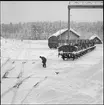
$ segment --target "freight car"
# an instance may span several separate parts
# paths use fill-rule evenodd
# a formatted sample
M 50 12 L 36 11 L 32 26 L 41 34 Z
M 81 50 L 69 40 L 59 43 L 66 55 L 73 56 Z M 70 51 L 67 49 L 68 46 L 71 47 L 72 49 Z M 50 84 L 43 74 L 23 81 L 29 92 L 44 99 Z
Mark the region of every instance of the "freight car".
M 69 44 L 60 46 L 59 48 L 58 46 L 58 57 L 61 56 L 63 60 L 72 58 L 73 60 L 78 58 L 91 51 L 95 49 L 96 47 L 93 41 L 94 40 L 80 40 L 76 41 L 75 43 L 75 40 L 73 44 L 72 42 Z

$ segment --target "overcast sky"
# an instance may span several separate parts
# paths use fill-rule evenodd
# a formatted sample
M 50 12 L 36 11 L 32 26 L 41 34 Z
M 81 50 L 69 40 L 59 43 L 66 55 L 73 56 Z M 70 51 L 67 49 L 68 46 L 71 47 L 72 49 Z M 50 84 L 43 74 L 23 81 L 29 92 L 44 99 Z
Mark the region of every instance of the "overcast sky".
M 64 21 L 68 21 L 68 3 L 70 2 L 66 1 L 2 1 L 1 4 L 1 22 L 4 23 L 8 23 L 12 22 L 13 23 L 23 22 L 27 22 L 44 21 L 60 21 L 58 20 Z M 78 10 L 74 9 L 71 9 L 71 20 L 76 21 L 103 21 L 103 9 L 76 9 Z

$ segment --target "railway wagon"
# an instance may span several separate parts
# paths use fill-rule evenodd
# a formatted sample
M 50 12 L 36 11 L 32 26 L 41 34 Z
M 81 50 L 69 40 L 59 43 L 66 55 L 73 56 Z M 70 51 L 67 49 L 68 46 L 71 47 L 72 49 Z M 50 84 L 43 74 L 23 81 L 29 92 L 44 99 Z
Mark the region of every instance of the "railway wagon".
M 73 60 L 78 58 L 91 51 L 95 49 L 96 47 L 93 41 L 94 40 L 80 40 L 76 41 L 75 43 L 75 40 L 73 44 L 72 42 L 69 44 L 60 46 L 59 48 L 58 46 L 58 57 L 61 56 L 63 60 L 72 58 Z
M 77 51 L 77 47 L 69 44 L 67 45 L 63 45 L 58 48 L 58 58 L 61 54 L 62 59 L 65 60 L 65 58 L 73 58 L 74 60 L 74 53 L 72 53 Z

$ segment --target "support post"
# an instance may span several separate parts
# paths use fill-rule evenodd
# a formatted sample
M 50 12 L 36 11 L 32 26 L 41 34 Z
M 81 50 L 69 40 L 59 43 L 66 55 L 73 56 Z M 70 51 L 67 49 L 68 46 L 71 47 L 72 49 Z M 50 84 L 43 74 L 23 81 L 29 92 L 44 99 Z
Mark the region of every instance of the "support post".
M 70 31 L 70 8 L 68 8 L 68 43 L 69 43 Z

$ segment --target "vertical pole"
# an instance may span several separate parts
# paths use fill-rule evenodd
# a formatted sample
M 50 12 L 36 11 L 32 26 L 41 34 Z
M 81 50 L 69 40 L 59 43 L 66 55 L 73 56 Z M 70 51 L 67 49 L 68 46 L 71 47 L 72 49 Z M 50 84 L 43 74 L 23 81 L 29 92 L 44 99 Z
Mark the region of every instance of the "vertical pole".
M 68 5 L 68 44 L 69 42 L 70 30 L 70 9 Z
M 60 46 L 62 44 L 62 40 L 61 33 L 61 19 L 60 22 L 60 37 L 61 41 L 60 39 Z

